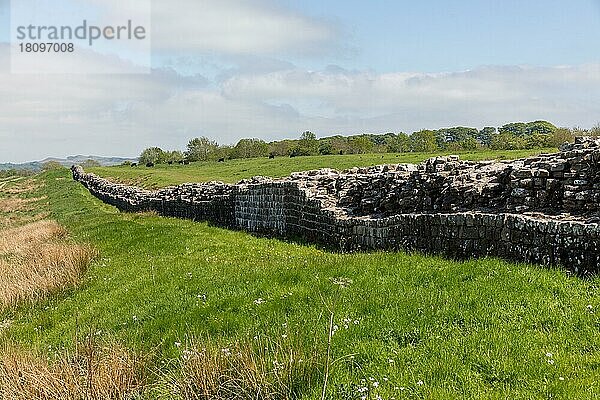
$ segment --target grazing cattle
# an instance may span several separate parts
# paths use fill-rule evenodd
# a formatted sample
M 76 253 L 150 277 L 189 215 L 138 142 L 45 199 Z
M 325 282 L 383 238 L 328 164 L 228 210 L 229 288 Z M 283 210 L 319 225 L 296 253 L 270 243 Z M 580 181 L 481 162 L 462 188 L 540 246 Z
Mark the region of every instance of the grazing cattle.
M 133 167 L 137 167 L 137 163 L 133 163 L 129 166 Z
M 146 163 L 146 167 L 150 168 L 155 166 L 155 164 L 151 162 L 147 162 L 149 163 Z
M 340 150 L 339 153 L 339 155 L 343 155 L 344 154 L 343 150 Z
M 168 161 L 168 163 L 167 161 L 168 165 L 172 165 L 173 163 L 173 161 Z
M 269 154 L 269 159 L 274 159 L 275 157 L 275 155 L 271 154 L 270 156 Z
M 184 163 L 184 160 L 180 160 L 176 162 L 178 162 L 178 164 L 180 164 L 180 165 Z
M 218 162 L 221 163 L 225 162 L 225 158 L 223 157 L 224 158 L 220 158 L 219 157 Z
M 288 156 L 291 158 L 295 158 L 297 155 L 294 153 L 292 153 Z
M 188 165 L 191 163 L 187 160 L 184 160 L 183 163 L 184 165 Z

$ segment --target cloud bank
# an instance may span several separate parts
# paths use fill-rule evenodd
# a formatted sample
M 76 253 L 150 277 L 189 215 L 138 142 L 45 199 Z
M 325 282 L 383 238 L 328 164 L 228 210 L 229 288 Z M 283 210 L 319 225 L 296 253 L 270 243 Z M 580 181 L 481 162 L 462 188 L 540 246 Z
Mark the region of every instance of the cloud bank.
M 0 74 L 0 160 L 17 162 L 75 154 L 135 156 L 145 147 L 156 145 L 166 148 L 183 148 L 189 139 L 196 136 L 208 136 L 222 143 L 234 143 L 242 137 L 257 137 L 269 140 L 298 136 L 306 129 L 320 136 L 369 132 L 410 132 L 421 129 L 461 125 L 477 127 L 501 125 L 508 122 L 546 119 L 559 125 L 588 127 L 600 122 L 600 64 L 553 67 L 517 66 L 488 66 L 460 72 L 430 74 L 415 72 L 378 73 L 371 71 L 351 71 L 335 65 L 312 71 L 286 59 L 286 54 L 317 54 L 340 45 L 339 31 L 333 24 L 280 8 L 274 2 L 241 0 L 177 0 L 173 2 L 154 2 L 153 44 L 156 54 L 175 53 L 191 57 L 214 53 L 233 62 L 233 67 L 222 69 L 216 78 L 180 73 L 157 65 L 149 75 L 20 75 Z M 7 64 L 6 49 L 0 46 L 0 66 Z

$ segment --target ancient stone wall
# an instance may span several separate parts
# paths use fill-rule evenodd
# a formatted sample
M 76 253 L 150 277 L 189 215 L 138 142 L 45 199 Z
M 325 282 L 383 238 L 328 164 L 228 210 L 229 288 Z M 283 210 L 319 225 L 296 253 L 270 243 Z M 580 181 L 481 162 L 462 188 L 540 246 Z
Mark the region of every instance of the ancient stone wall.
M 188 184 L 151 191 L 114 183 L 84 171 L 80 166 L 72 167 L 73 176 L 101 200 L 129 212 L 154 210 L 162 215 L 206 221 L 225 227 L 286 237 L 297 237 L 343 251 L 380 249 L 401 249 L 443 254 L 458 258 L 493 256 L 548 265 L 561 265 L 579 273 L 597 273 L 600 258 L 600 142 L 580 137 L 575 144 L 565 146 L 560 153 L 543 155 L 514 161 L 494 162 L 462 162 L 455 156 L 438 157 L 417 165 L 403 164 L 351 169 L 341 172 L 328 169 L 295 173 L 284 179 L 257 177 L 232 185 L 216 182 Z

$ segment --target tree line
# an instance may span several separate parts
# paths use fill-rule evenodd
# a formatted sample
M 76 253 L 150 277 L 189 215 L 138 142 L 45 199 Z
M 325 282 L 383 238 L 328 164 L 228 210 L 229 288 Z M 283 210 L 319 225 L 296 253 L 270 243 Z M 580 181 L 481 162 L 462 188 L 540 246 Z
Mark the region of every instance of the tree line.
M 231 159 L 287 156 L 291 157 L 317 155 L 421 152 L 495 150 L 513 150 L 557 147 L 565 142 L 572 141 L 575 136 L 600 136 L 600 125 L 588 130 L 577 128 L 560 128 L 547 121 L 534 121 L 525 123 L 520 122 L 506 124 L 500 127 L 487 127 L 480 129 L 465 127 L 456 127 L 433 130 L 420 130 L 409 135 L 404 133 L 364 134 L 349 136 L 331 136 L 318 139 L 314 133 L 306 131 L 297 139 L 290 139 L 268 142 L 255 138 L 242 139 L 234 145 L 223 145 L 206 137 L 195 138 L 190 140 L 185 151 L 166 151 L 158 147 L 147 148 L 141 154 L 139 160 L 141 164 L 168 164 L 201 161 L 213 161 Z

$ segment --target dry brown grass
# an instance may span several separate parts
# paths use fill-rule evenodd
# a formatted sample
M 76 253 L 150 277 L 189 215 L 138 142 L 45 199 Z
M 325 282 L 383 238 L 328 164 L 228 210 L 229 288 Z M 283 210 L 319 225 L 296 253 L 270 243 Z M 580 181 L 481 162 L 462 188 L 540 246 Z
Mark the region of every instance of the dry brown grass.
M 41 220 L 23 226 L 7 229 L 0 231 L 0 255 L 10 253 L 17 253 L 36 246 L 41 243 L 56 239 L 61 239 L 65 237 L 68 232 L 56 222 L 51 220 Z
M 161 384 L 163 391 L 158 397 L 188 400 L 197 399 L 231 400 L 236 399 L 256 400 L 295 399 L 320 376 L 315 354 L 308 354 L 302 350 L 302 347 L 285 340 L 277 343 L 271 341 L 258 340 L 247 343 L 239 343 L 226 348 L 219 348 L 212 344 L 203 347 L 193 344 L 183 351 L 178 372 L 165 378 Z
M 0 212 L 8 212 L 27 211 L 31 211 L 37 208 L 35 203 L 46 199 L 46 196 L 36 198 L 26 198 L 28 199 L 14 197 L 0 198 Z
M 30 223 L 42 220 L 48 218 L 50 214 L 49 212 L 44 212 L 33 215 L 25 215 L 18 213 L 10 213 L 6 215 L 0 217 L 0 230 L 9 228 L 17 225 Z
M 53 292 L 76 286 L 80 281 L 90 262 L 95 256 L 95 252 L 91 247 L 66 243 L 42 243 L 21 253 L 12 256 L 8 259 L 0 259 L 0 308 L 14 306 L 23 302 L 34 302 Z
M 8 229 L 0 230 L 0 308 L 12 307 L 23 302 L 35 302 L 50 293 L 72 287 L 79 283 L 89 264 L 95 255 L 95 251 L 89 246 L 77 245 L 64 241 L 67 231 L 55 221 L 47 220 L 41 220 L 22 226 Z
M 33 192 L 43 187 L 43 182 L 33 179 L 29 179 L 25 181 L 13 186 L 6 188 L 4 192 L 11 195 L 15 195 L 29 193 Z
M 144 364 L 142 359 L 117 345 L 100 346 L 89 338 L 79 344 L 73 354 L 66 353 L 58 354 L 51 360 L 38 354 L 5 345 L 0 351 L 0 398 L 4 400 L 45 400 L 130 399 L 139 394 L 144 386 Z

